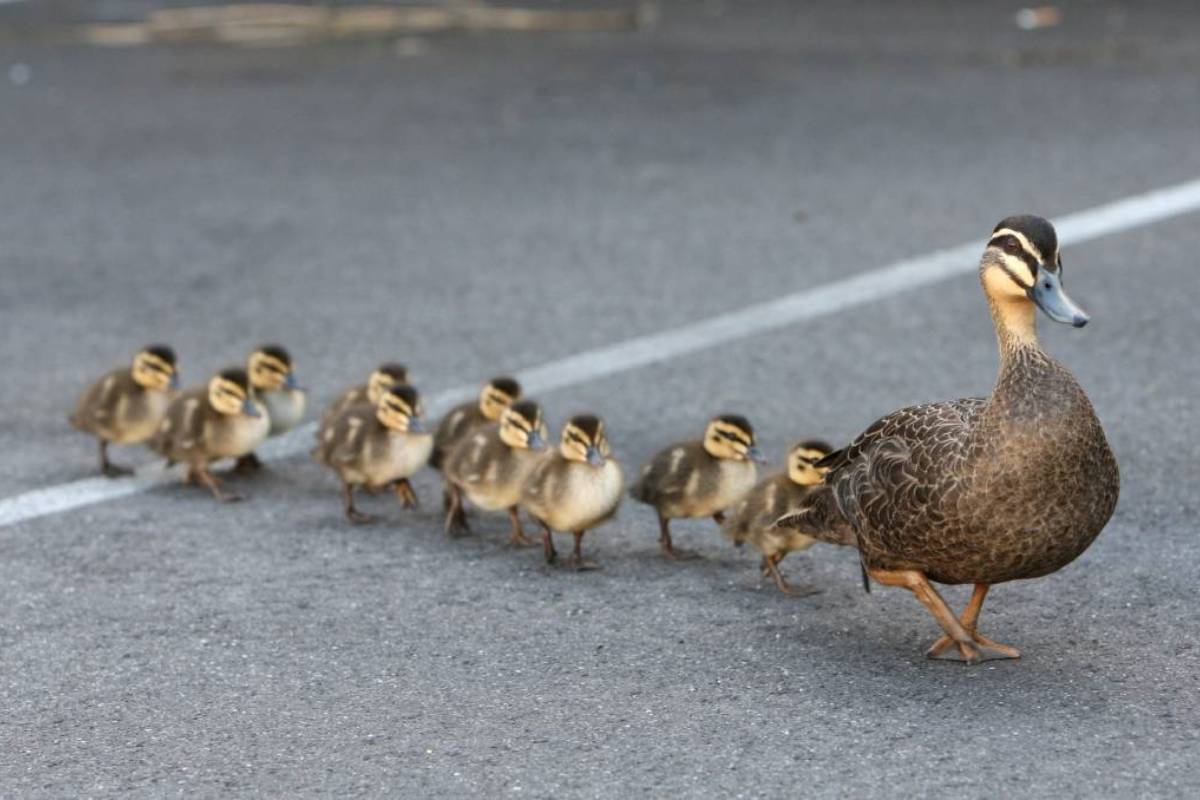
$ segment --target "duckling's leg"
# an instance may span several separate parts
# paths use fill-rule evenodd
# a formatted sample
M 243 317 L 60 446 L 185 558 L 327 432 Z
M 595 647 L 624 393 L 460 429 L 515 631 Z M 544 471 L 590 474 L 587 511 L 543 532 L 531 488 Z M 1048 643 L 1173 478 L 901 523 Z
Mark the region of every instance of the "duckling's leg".
M 253 451 L 238 458 L 233 469 L 234 473 L 243 474 L 258 471 L 263 467 L 263 463 Z
M 399 501 L 405 509 L 415 509 L 419 508 L 419 501 L 408 479 L 403 478 L 395 482 L 395 491 Z
M 189 468 L 185 481 L 198 483 L 209 488 L 216 499 L 222 502 L 236 502 L 244 499 L 243 495 L 233 492 L 226 492 L 221 489 L 220 482 L 211 474 L 206 463 L 193 463 Z
M 585 531 L 581 530 L 573 532 L 574 538 L 574 546 L 569 565 L 576 571 L 583 571 L 599 569 L 599 567 L 596 563 L 583 558 L 581 550 L 581 544 Z
M 345 514 L 349 520 L 356 524 L 367 524 L 375 521 L 377 517 L 358 511 L 354 505 L 354 486 L 350 483 L 344 480 L 342 482 L 342 491 L 344 508 Z
M 684 550 L 676 550 L 673 545 L 669 528 L 669 519 L 663 515 L 661 511 L 657 511 L 660 529 L 660 535 L 659 544 L 665 556 L 673 560 L 686 560 L 698 558 L 698 555 Z
M 533 540 L 526 536 L 524 533 L 517 506 L 512 506 L 508 508 L 508 514 L 511 526 L 511 534 L 507 544 L 517 546 L 529 546 L 534 544 Z
M 99 445 L 99 460 L 100 470 L 103 475 L 107 477 L 116 477 L 133 474 L 133 469 L 114 464 L 108 459 L 107 450 L 109 442 L 102 438 L 98 439 Z
M 544 521 L 538 520 L 542 531 L 542 539 L 545 562 L 550 565 L 555 562 L 557 558 L 557 553 L 553 542 L 552 531 Z
M 965 610 L 959 619 L 962 625 L 980 648 L 983 659 L 988 660 L 1012 658 L 1020 658 L 1020 651 L 1013 647 L 995 642 L 979 634 L 976 629 L 984 601 L 990 588 L 990 584 L 975 584 L 972 596 Z M 946 652 L 953 642 L 949 637 L 944 635 L 935 642 L 926 652 L 928 658 L 956 660 L 956 652 Z
M 464 511 L 461 490 L 454 484 L 447 482 L 443 488 L 450 500 L 444 528 L 446 533 L 451 536 L 461 533 L 469 532 L 469 525 Z
M 982 657 L 970 634 L 953 614 L 943 599 L 921 571 L 913 570 L 894 570 L 868 569 L 869 575 L 882 585 L 903 587 L 910 590 L 932 615 L 956 646 L 962 660 L 969 664 L 981 663 Z
M 820 593 L 820 589 L 813 587 L 796 588 L 790 585 L 779 570 L 778 565 L 787 553 L 778 553 L 764 557 L 764 566 L 780 591 L 791 596 L 808 596 Z
M 712 515 L 712 518 L 716 523 L 719 526 L 724 524 L 726 518 L 724 512 L 719 511 Z

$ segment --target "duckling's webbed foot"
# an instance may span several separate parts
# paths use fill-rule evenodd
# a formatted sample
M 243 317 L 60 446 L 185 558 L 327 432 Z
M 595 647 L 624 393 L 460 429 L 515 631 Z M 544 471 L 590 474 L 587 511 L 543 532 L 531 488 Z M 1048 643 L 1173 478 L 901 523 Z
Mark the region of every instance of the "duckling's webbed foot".
M 395 481 L 395 490 L 398 500 L 405 509 L 419 509 L 419 500 L 410 482 L 406 478 Z
M 376 521 L 376 517 L 357 510 L 354 504 L 354 489 L 353 485 L 347 482 L 343 482 L 342 489 L 344 509 L 345 514 L 348 519 L 355 524 L 368 524 Z
M 246 474 L 255 472 L 260 470 L 264 467 L 262 462 L 255 453 L 251 452 L 244 455 L 238 458 L 232 471 L 238 474 Z
M 669 529 L 669 519 L 659 512 L 660 535 L 659 542 L 663 555 L 672 560 L 678 561 L 689 560 L 700 558 L 698 554 L 680 549 L 676 549 L 673 545 Z
M 245 499 L 242 494 L 223 490 L 219 481 L 211 474 L 206 465 L 193 465 L 185 477 L 185 483 L 195 483 L 207 487 L 219 502 L 239 502 Z
M 99 442 L 99 464 L 101 474 L 107 477 L 114 478 L 133 474 L 133 469 L 115 464 L 110 461 L 107 456 L 107 452 L 108 442 L 102 439 Z
M 513 506 L 508 509 L 508 514 L 511 526 L 511 533 L 507 543 L 511 545 L 525 547 L 533 545 L 534 541 L 524 534 L 523 527 L 519 515 L 518 507 Z
M 821 589 L 809 586 L 792 586 L 784 577 L 778 567 L 779 562 L 784 558 L 784 552 L 770 556 L 764 556 L 763 564 L 767 574 L 772 577 L 779 591 L 790 596 L 803 597 L 821 593 Z
M 976 584 L 972 597 L 959 620 L 962 626 L 971 637 L 977 648 L 981 661 L 1021 658 L 1020 650 L 1011 646 L 998 643 L 980 634 L 976 630 L 983 603 L 990 587 L 988 584 Z M 962 654 L 957 647 L 952 647 L 954 640 L 944 634 L 926 652 L 927 658 L 943 660 L 963 660 Z
M 984 658 L 972 635 L 953 614 L 941 596 L 931 584 L 922 572 L 915 570 L 894 570 L 868 569 L 869 575 L 883 585 L 896 586 L 909 589 L 934 617 L 946 633 L 946 638 L 950 639 L 957 656 L 954 660 L 960 660 L 970 664 L 980 663 Z
M 601 568 L 596 563 L 583 558 L 581 550 L 581 545 L 584 531 L 578 531 L 573 533 L 575 538 L 573 551 L 567 565 L 576 572 L 594 570 Z

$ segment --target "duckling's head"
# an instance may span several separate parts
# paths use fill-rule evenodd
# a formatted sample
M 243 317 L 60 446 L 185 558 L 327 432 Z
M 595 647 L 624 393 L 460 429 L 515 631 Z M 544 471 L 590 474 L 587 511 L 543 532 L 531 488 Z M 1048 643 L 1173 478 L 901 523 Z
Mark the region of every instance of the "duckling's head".
M 141 349 L 134 357 L 131 373 L 134 381 L 143 388 L 156 391 L 164 391 L 178 387 L 179 383 L 175 351 L 166 345 L 151 345 Z
M 1049 221 L 1033 215 L 1019 215 L 1006 218 L 996 225 L 990 237 L 981 260 L 980 275 L 986 293 L 1001 315 L 1032 330 L 1033 318 L 1032 306 L 1039 308 L 1053 321 L 1080 327 L 1087 324 L 1089 316 L 1067 296 L 1063 288 L 1063 268 L 1055 229 Z
M 510 447 L 519 449 L 540 450 L 544 448 L 548 437 L 548 432 L 540 406 L 534 400 L 518 401 L 505 409 L 500 418 L 500 437 Z
M 259 391 L 274 391 L 297 388 L 291 356 L 282 346 L 275 344 L 267 344 L 259 347 L 252 352 L 248 360 L 248 371 L 254 388 Z
M 397 384 L 382 390 L 376 405 L 376 416 L 380 423 L 391 430 L 399 432 L 416 433 L 424 432 L 421 417 L 423 412 L 418 391 L 408 384 Z
M 383 392 L 392 386 L 409 383 L 408 370 L 404 364 L 390 362 L 381 365 L 370 375 L 367 385 L 367 393 L 368 401 L 377 405 Z
M 479 401 L 479 406 L 482 413 L 489 420 L 499 420 L 505 409 L 520 399 L 522 392 L 521 385 L 514 379 L 505 375 L 491 379 L 481 390 Z
M 208 387 L 209 404 L 220 413 L 231 416 L 241 414 L 253 417 L 262 416 L 251 396 L 250 383 L 246 370 L 239 367 L 231 367 L 218 372 L 210 381 Z
M 762 461 L 761 453 L 756 446 L 753 428 L 744 416 L 733 414 L 723 414 L 711 420 L 705 432 L 704 443 L 705 450 L 714 457 L 739 461 Z
M 828 467 L 816 467 L 816 463 L 832 452 L 832 448 L 825 442 L 818 440 L 806 440 L 795 445 L 789 450 L 787 463 L 789 479 L 798 485 L 813 485 L 820 484 L 828 471 Z
M 590 464 L 595 467 L 603 466 L 612 453 L 605 435 L 603 421 L 590 413 L 572 417 L 564 426 L 560 441 L 560 453 L 566 460 Z

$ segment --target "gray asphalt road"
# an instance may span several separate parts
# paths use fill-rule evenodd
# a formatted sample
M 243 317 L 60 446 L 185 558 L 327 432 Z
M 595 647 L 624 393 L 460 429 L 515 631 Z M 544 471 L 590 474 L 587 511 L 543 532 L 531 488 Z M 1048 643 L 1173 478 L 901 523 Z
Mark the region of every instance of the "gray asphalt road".
M 1057 215 L 1200 175 L 1200 12 L 1186 4 L 1068 3 L 1062 27 L 1028 34 L 1013 28 L 1010 9 L 911 4 L 906 11 L 829 6 L 668 7 L 656 32 L 606 37 L 438 37 L 406 45 L 257 50 L 6 47 L 4 62 L 30 65 L 29 84 L 0 83 L 0 315 L 0 497 L 90 475 L 94 452 L 63 420 L 82 382 L 150 339 L 173 341 L 191 382 L 269 338 L 289 345 L 318 405 L 383 359 L 403 358 L 430 392 L 692 320 L 978 237 L 1014 210 Z M 1086 556 L 1050 579 L 998 587 L 984 612 L 989 634 L 1023 648 L 1025 659 L 968 669 L 920 657 L 937 630 L 912 597 L 891 589 L 863 595 L 850 553 L 819 548 L 785 562 L 792 577 L 824 588 L 816 598 L 788 599 L 758 579 L 752 555 L 725 547 L 709 524 L 679 525 L 678 539 L 708 558 L 681 566 L 657 558 L 651 514 L 634 504 L 587 542 L 604 571 L 572 575 L 502 546 L 504 519 L 478 518 L 478 537 L 449 543 L 439 531 L 434 477 L 417 480 L 426 510 L 406 514 L 376 499 L 388 523 L 359 529 L 342 523 L 333 478 L 302 458 L 278 463 L 243 487 L 251 501 L 219 508 L 199 492 L 176 487 L 0 529 L 0 792 L 7 796 L 354 795 L 565 797 L 654 796 L 1194 796 L 1200 791 L 1195 469 L 1200 381 L 1194 367 L 1197 219 L 1191 215 L 1066 250 L 1068 286 L 1095 319 L 1084 331 L 1044 330 L 1045 341 L 1089 389 L 1123 466 L 1122 505 Z M 976 281 L 966 277 L 809 323 L 544 396 L 554 422 L 581 408 L 600 412 L 629 471 L 666 441 L 696 434 L 709 413 L 733 408 L 751 416 L 776 463 L 791 439 L 815 434 L 842 442 L 884 412 L 911 402 L 987 392 L 995 370 L 994 340 Z

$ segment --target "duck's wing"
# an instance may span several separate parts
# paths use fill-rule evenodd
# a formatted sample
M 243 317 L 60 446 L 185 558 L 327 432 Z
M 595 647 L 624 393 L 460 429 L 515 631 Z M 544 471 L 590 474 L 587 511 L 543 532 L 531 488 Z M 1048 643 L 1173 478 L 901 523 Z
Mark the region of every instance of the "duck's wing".
M 960 464 L 968 457 L 971 426 L 986 402 L 983 398 L 967 398 L 946 402 L 907 407 L 883 417 L 861 433 L 846 447 L 831 454 L 817 464 L 829 469 L 824 485 L 810 493 L 801 507 L 779 519 L 777 525 L 796 528 L 829 543 L 854 544 L 860 531 L 868 529 L 886 537 L 903 538 L 905 530 L 916 520 L 927 518 L 933 510 L 932 501 L 941 500 L 953 489 Z

